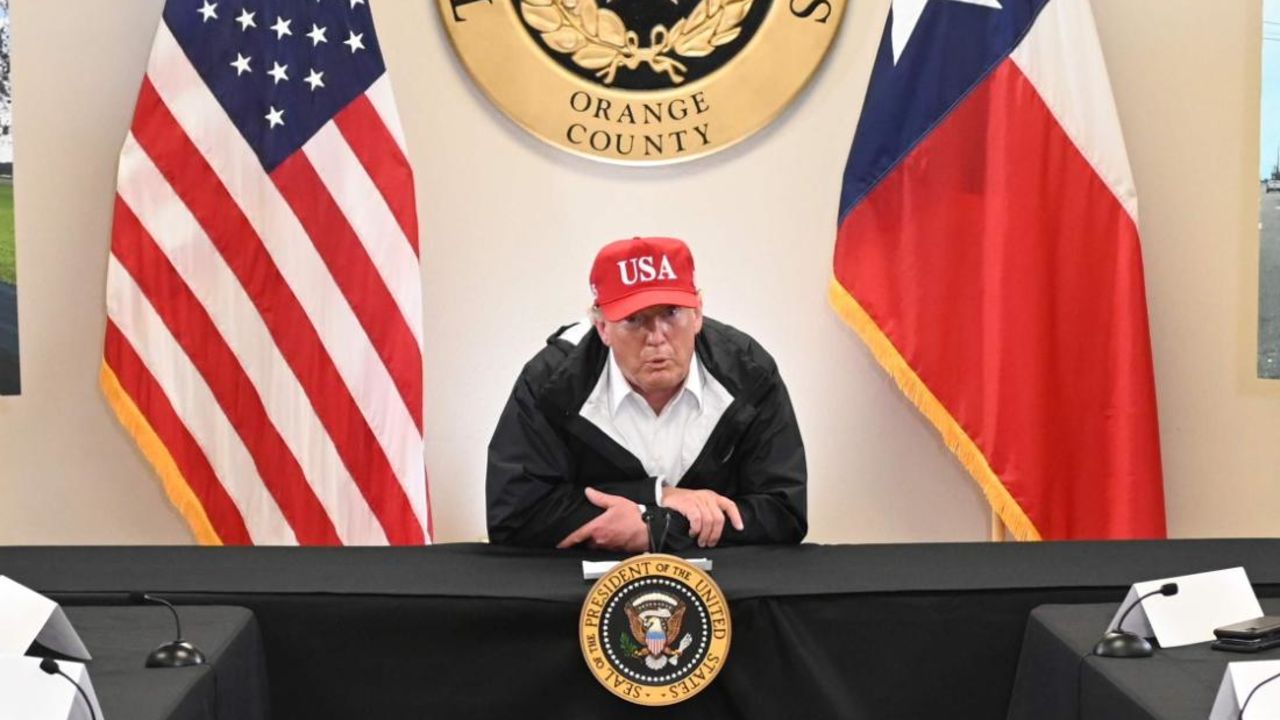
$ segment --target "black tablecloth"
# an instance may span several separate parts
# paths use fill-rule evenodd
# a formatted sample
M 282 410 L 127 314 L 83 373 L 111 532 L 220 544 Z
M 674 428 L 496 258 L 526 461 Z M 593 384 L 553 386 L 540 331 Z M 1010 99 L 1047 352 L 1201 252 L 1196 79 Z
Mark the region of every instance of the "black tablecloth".
M 266 669 L 258 625 L 251 611 L 238 607 L 180 607 L 185 638 L 204 652 L 208 665 L 183 668 L 148 669 L 143 665 L 150 650 L 174 637 L 173 617 L 166 609 L 158 607 L 66 607 L 65 613 L 94 658 L 87 667 L 106 720 L 265 720 L 270 717 Z
M 41 591 L 63 593 L 124 593 L 140 590 L 174 593 L 286 593 L 529 599 L 580 603 L 586 592 L 579 561 L 612 557 L 587 551 L 528 550 L 472 543 L 459 543 L 416 548 L 146 547 L 0 547 L 0 572 Z M 712 558 L 715 578 L 731 599 L 930 591 L 1033 590 L 1063 588 L 1127 588 L 1136 579 L 1178 575 L 1242 565 L 1256 584 L 1280 584 L 1280 539 L 1230 540 L 1165 541 L 762 546 L 690 551 L 682 556 Z
M 1207 720 L 1228 662 L 1248 660 L 1280 659 L 1280 648 L 1253 654 L 1230 653 L 1210 650 L 1210 642 L 1174 648 L 1157 648 L 1151 658 L 1104 658 L 1091 655 L 1092 649 L 1113 618 L 1118 604 L 1090 604 L 1082 605 L 1047 605 L 1036 608 L 1029 619 L 1008 716 L 1009 720 Z M 1280 599 L 1262 599 L 1264 613 L 1280 615 Z
M 690 553 L 710 557 L 733 614 L 733 642 L 723 671 L 714 684 L 686 703 L 657 711 L 628 705 L 601 688 L 585 667 L 577 639 L 578 612 L 589 587 L 579 572 L 584 552 L 525 551 L 480 545 L 368 549 L 192 548 L 0 548 L 0 572 L 67 604 L 123 604 L 129 591 L 156 591 L 181 604 L 248 606 L 260 622 L 271 685 L 271 707 L 275 718 L 545 717 L 842 718 L 889 720 L 935 717 L 988 720 L 1006 715 L 1029 612 L 1042 603 L 1118 603 L 1133 581 L 1245 565 L 1261 596 L 1280 595 L 1280 540 L 756 547 Z

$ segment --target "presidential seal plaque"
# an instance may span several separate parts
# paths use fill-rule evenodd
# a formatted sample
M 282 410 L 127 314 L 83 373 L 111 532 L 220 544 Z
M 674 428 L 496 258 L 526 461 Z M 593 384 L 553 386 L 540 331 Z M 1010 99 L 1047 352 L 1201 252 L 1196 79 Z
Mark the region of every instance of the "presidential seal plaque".
M 729 648 L 731 629 L 729 610 L 719 587 L 707 574 L 678 557 L 664 554 L 642 554 L 622 562 L 595 583 L 583 604 L 579 627 L 580 642 L 587 665 L 598 681 L 617 696 L 637 704 L 652 706 L 670 705 L 688 699 L 706 687 L 723 668 Z
M 565 150 L 594 159 L 630 164 L 653 164 L 688 160 L 724 149 L 764 127 L 784 110 L 820 65 L 838 28 L 846 0 L 437 0 L 453 46 L 475 83 L 511 119 L 541 139 Z

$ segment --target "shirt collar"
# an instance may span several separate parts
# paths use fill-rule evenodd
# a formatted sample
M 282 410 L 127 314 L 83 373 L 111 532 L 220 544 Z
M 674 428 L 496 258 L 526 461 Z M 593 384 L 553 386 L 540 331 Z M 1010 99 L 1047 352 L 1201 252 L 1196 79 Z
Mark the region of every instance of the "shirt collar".
M 608 397 L 610 414 L 615 415 L 627 397 L 634 396 L 638 402 L 645 402 L 643 397 L 635 391 L 623 374 L 616 360 L 614 352 L 610 349 L 608 364 Z M 687 392 L 701 408 L 703 399 L 704 381 L 696 352 L 691 359 L 689 370 L 681 391 L 674 396 L 668 405 L 679 400 L 682 393 Z

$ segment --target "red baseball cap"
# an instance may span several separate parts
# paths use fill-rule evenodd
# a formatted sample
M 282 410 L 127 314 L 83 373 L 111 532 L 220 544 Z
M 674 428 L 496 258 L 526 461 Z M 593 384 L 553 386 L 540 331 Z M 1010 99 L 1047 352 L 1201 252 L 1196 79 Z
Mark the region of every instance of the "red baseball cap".
M 610 243 L 601 249 L 594 260 L 590 275 L 590 283 L 596 305 L 608 321 L 617 322 L 643 309 L 656 305 L 670 305 L 686 307 L 698 307 L 700 303 L 694 279 L 694 263 L 690 250 L 684 242 L 675 238 L 655 237 L 644 238 L 637 237 Z

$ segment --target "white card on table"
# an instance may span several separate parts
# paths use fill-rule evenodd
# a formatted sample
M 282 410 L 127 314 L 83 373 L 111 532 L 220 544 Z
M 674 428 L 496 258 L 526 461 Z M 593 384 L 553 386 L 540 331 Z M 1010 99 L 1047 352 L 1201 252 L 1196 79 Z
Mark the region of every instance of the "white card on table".
M 1237 720 L 1241 706 L 1249 697 L 1251 691 L 1264 681 L 1280 672 L 1280 659 L 1267 661 L 1231 662 L 1225 671 L 1209 720 Z M 1260 688 L 1250 701 L 1243 720 L 1258 720 L 1280 717 L 1280 679 Z
M 1213 630 L 1218 627 L 1262 616 L 1263 612 L 1243 567 L 1228 569 L 1135 583 L 1113 619 L 1113 626 L 1127 607 L 1140 596 L 1158 589 L 1166 583 L 1177 583 L 1180 592 L 1173 596 L 1155 595 L 1147 599 L 1130 613 L 1121 629 L 1128 630 L 1144 637 L 1156 637 L 1161 647 L 1168 648 L 1215 640 Z
M 52 600 L 0 574 L 0 654 L 24 655 L 34 640 L 46 648 L 67 657 L 83 661 L 92 660 L 91 656 L 60 607 Z
M 587 581 L 598 579 L 614 568 L 620 561 L 587 561 L 583 560 L 582 565 L 583 578 Z M 713 568 L 713 562 L 705 558 L 689 558 L 687 562 L 701 570 L 710 573 Z
M 91 714 L 83 699 L 73 685 L 61 676 L 47 674 L 40 669 L 41 658 L 15 656 L 0 656 L 0 718 L 20 718 L 24 720 L 90 720 Z M 85 665 L 69 661 L 58 661 L 59 668 L 81 685 L 93 706 L 93 711 L 99 720 L 104 720 Z
M 0 574 L 0 654 L 23 655 L 42 630 L 57 606 L 55 602 Z

